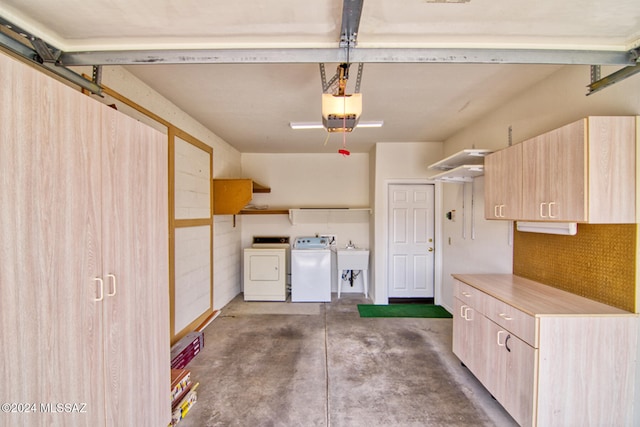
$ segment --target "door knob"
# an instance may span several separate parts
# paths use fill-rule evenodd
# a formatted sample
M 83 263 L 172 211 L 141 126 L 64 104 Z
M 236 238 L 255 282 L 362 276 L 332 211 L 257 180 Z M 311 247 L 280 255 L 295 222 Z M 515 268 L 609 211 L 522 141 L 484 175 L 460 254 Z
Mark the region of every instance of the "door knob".
M 433 247 L 429 247 L 428 250 L 429 252 L 433 252 L 434 251 Z

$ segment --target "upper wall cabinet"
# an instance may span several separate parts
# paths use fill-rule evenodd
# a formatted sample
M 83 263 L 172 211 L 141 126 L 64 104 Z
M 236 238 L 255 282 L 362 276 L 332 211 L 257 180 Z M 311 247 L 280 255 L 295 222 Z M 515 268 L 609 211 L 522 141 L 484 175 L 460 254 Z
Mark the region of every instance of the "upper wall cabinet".
M 509 169 L 504 162 L 518 164 L 518 159 L 505 157 L 495 163 L 489 159 L 485 163 L 485 174 L 490 177 L 485 185 L 485 215 L 487 219 L 502 219 L 594 223 L 635 223 L 635 173 L 636 117 L 589 117 L 527 140 L 521 144 L 522 167 L 521 178 L 517 176 L 515 169 Z M 521 212 L 513 216 L 507 208 L 500 208 L 500 201 L 496 202 L 495 193 L 505 192 L 504 187 L 510 181 L 516 181 L 521 179 Z M 502 151 L 512 150 L 514 146 Z
M 254 182 L 250 179 L 213 179 L 214 197 L 214 214 L 221 215 L 234 215 L 239 213 L 252 199 L 252 193 L 270 193 L 270 189 Z
M 484 161 L 485 169 L 485 217 L 488 219 L 518 219 L 521 215 L 522 175 L 522 144 L 518 144 L 494 153 L 487 156 Z

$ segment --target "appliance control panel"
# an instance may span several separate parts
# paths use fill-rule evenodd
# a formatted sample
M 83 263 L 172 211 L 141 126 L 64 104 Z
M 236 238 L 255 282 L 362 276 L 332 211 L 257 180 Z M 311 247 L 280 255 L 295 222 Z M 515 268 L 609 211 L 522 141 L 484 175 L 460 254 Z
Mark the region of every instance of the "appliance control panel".
M 324 249 L 329 247 L 329 240 L 325 237 L 297 237 L 294 242 L 294 248 L 299 249 Z
M 287 236 L 253 236 L 253 244 L 289 244 L 291 239 Z

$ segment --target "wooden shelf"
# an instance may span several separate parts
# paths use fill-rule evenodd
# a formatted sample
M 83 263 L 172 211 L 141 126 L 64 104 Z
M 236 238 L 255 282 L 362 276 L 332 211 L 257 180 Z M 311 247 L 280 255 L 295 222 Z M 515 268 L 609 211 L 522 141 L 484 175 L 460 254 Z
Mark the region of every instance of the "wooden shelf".
M 444 171 L 450 170 L 465 165 L 482 165 L 484 162 L 484 157 L 493 152 L 493 150 L 487 149 L 464 149 L 452 155 L 429 166 L 428 169 Z
M 481 163 L 477 165 L 465 165 L 459 166 L 453 169 L 448 170 L 432 176 L 429 178 L 438 181 L 457 183 L 471 182 L 475 177 L 484 175 L 484 167 Z
M 257 183 L 254 181 L 252 181 L 252 192 L 255 193 L 270 193 L 271 191 L 271 189 L 270 188 Z
M 278 214 L 287 215 L 289 214 L 289 209 L 282 208 L 284 209 L 244 209 L 239 212 L 239 214 L 244 215 L 274 215 Z
M 476 176 L 482 176 L 484 172 L 483 165 L 485 156 L 492 153 L 494 150 L 484 149 L 465 149 L 429 166 L 428 169 L 442 171 L 428 178 L 438 181 L 458 183 L 471 182 Z
M 259 184 L 250 179 L 213 179 L 213 187 L 214 215 L 234 215 L 240 213 L 243 208 L 251 201 L 254 193 L 270 193 L 270 188 Z

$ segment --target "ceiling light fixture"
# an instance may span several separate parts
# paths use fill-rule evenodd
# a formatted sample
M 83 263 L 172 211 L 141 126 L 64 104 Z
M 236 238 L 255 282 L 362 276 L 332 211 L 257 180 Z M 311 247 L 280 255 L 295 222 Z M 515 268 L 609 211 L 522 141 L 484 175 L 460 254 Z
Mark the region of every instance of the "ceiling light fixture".
M 322 114 L 323 124 L 329 132 L 351 132 L 356 126 L 362 113 L 362 94 L 358 93 L 350 94 L 341 93 L 334 95 L 326 93 L 322 95 Z
M 322 122 L 290 122 L 289 124 L 290 128 L 298 130 L 303 129 L 326 129 Z M 384 125 L 384 121 L 380 120 L 381 121 L 360 121 L 356 124 L 355 128 L 379 128 Z
M 329 132 L 351 132 L 356 126 L 362 113 L 362 95 L 359 91 L 359 85 L 362 69 L 362 63 L 359 67 L 358 81 L 356 85 L 355 93 L 351 94 L 346 94 L 346 89 L 350 64 L 348 63 L 342 63 L 338 66 L 336 75 L 332 81 L 328 84 L 323 81 L 322 110 L 322 122 Z M 337 93 L 328 93 L 336 78 L 338 82 Z M 323 68 L 321 68 L 321 75 L 322 74 Z

